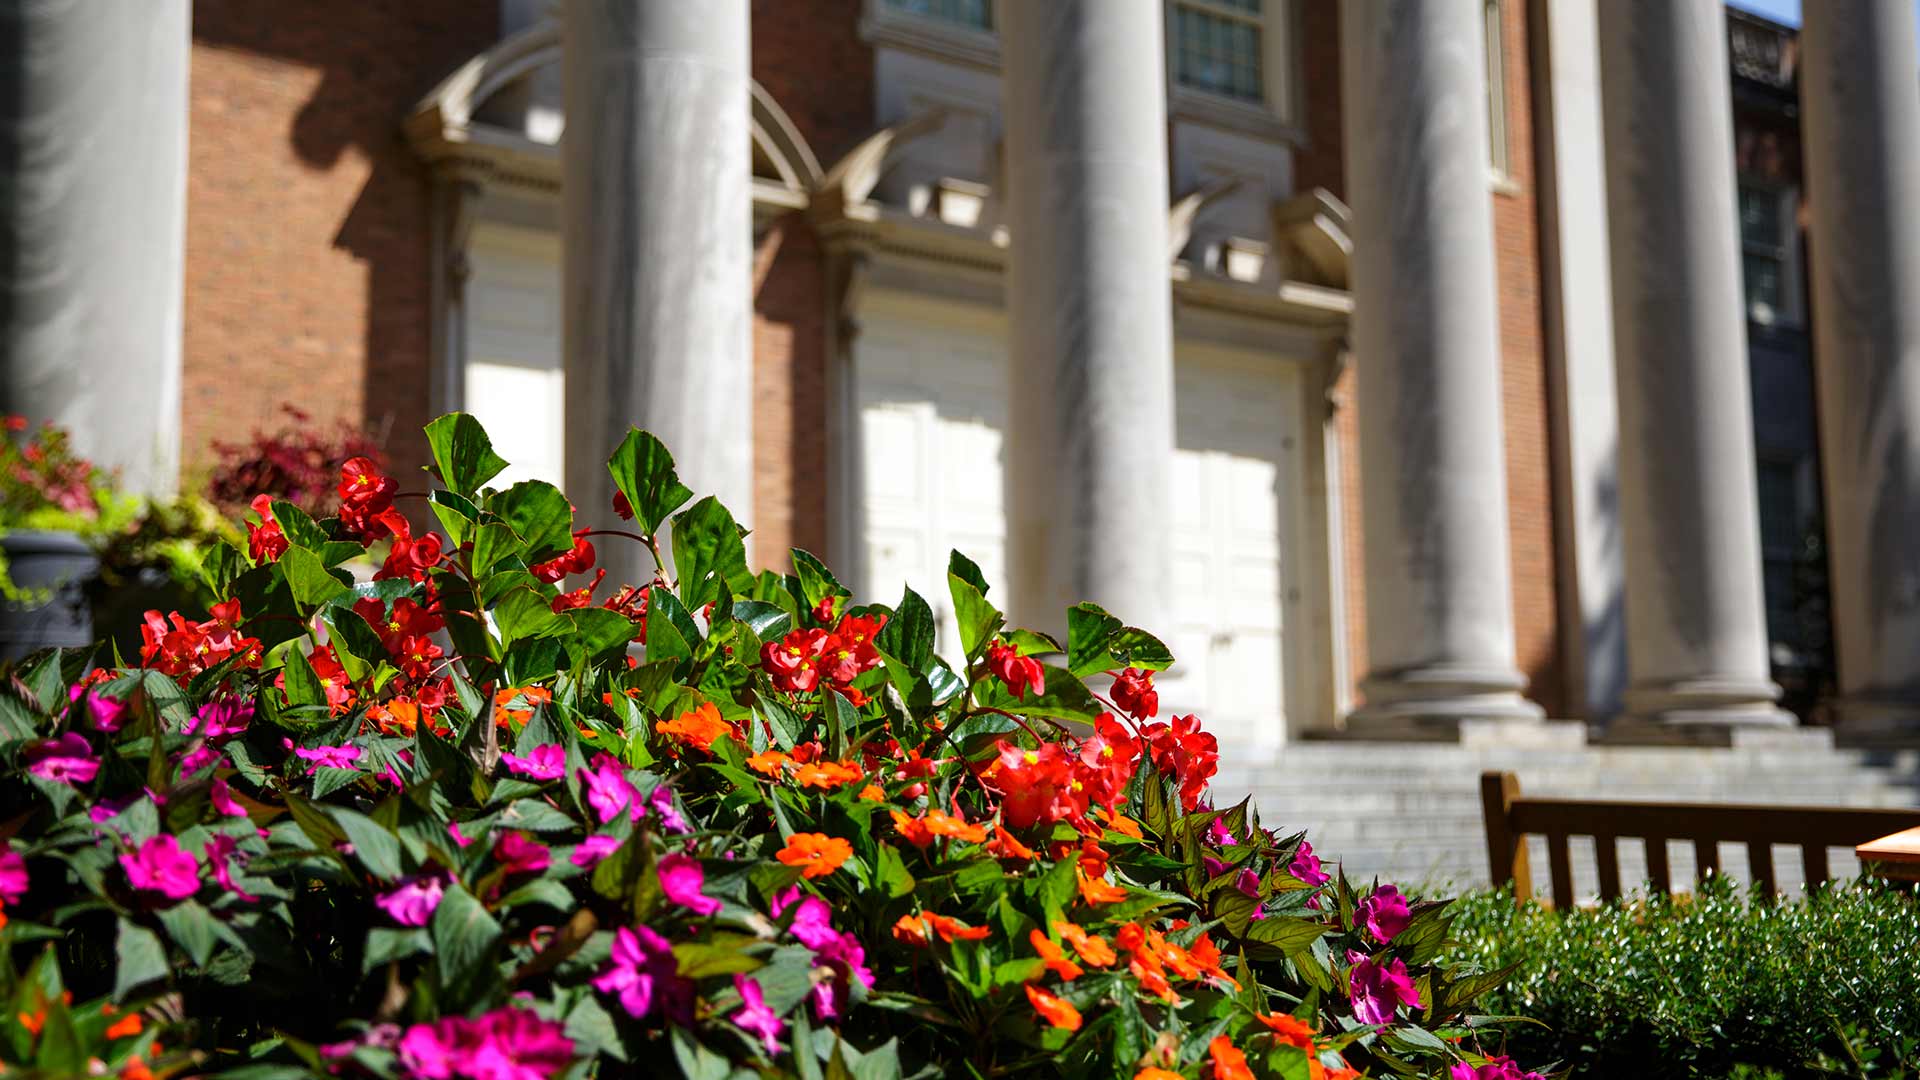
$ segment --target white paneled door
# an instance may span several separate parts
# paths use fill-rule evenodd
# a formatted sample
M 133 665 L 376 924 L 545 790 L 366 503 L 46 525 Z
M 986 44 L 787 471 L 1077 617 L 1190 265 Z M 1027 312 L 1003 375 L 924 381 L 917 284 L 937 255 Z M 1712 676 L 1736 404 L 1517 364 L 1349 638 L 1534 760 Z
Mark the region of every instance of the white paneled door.
M 468 248 L 470 275 L 465 286 L 466 360 L 462 382 L 463 408 L 483 423 L 498 453 L 511 464 L 493 484 L 501 486 L 532 478 L 560 484 L 563 465 L 564 374 L 561 347 L 559 245 L 553 233 L 490 225 L 475 227 Z

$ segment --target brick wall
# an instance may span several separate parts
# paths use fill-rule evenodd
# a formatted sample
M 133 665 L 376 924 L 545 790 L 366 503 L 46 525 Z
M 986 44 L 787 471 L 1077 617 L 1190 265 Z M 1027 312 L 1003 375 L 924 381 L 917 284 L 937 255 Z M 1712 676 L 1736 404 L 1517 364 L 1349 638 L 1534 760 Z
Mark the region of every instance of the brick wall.
M 257 425 L 273 422 L 279 403 L 292 401 L 324 421 L 341 420 L 386 431 L 396 467 L 407 472 L 427 457 L 419 429 L 429 417 L 428 186 L 402 140 L 397 125 L 413 103 L 453 68 L 497 39 L 497 4 L 475 0 L 275 0 L 198 0 L 194 6 L 184 334 L 183 455 L 189 473 L 206 462 L 211 440 L 241 437 Z

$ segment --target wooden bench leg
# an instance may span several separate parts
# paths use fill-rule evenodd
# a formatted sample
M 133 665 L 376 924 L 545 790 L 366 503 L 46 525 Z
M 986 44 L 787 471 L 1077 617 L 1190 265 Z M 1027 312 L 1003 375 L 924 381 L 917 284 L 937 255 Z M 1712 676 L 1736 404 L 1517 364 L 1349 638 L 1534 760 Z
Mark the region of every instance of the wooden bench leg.
M 1496 887 L 1511 881 L 1516 901 L 1523 902 L 1531 898 L 1531 878 L 1524 835 L 1515 834 L 1511 827 L 1510 807 L 1520 794 L 1519 778 L 1510 772 L 1489 771 L 1482 774 L 1481 785 L 1484 824 L 1486 832 L 1491 880 Z

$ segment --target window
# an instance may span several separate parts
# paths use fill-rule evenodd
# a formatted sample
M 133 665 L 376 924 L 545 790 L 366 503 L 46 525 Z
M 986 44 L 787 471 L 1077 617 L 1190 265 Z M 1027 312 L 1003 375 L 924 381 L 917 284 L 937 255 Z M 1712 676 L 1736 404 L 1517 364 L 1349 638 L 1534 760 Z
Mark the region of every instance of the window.
M 1169 13 L 1169 42 L 1175 84 L 1182 87 L 1260 106 L 1268 102 L 1264 58 L 1264 24 L 1261 0 L 1173 0 Z
M 1746 302 L 1749 321 L 1760 326 L 1797 325 L 1799 321 L 1799 299 L 1795 248 L 1796 230 L 1794 212 L 1797 202 L 1795 190 L 1744 182 L 1739 185 L 1738 201 Z
M 1803 511 L 1799 464 L 1794 460 L 1762 457 L 1757 462 L 1758 493 L 1766 618 L 1771 642 L 1798 649 L 1802 642 L 1797 571 L 1802 538 L 1808 524 Z
M 1488 120 L 1489 124 L 1490 165 L 1499 178 L 1506 178 L 1510 172 L 1509 142 L 1507 128 L 1506 86 L 1504 58 L 1503 0 L 1485 0 L 1483 8 Z
M 954 23 L 975 30 L 988 31 L 992 29 L 992 0 L 884 0 L 885 7 L 902 13 Z

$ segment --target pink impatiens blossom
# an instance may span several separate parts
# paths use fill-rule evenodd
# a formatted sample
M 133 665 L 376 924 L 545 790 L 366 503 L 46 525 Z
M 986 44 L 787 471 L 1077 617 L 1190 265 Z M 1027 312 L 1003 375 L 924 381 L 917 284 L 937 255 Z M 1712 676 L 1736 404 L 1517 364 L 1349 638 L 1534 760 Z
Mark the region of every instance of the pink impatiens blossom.
M 217 749 L 208 745 L 201 745 L 183 755 L 178 762 L 180 776 L 183 781 L 192 779 L 196 775 L 214 767 L 224 760 L 224 755 Z
M 97 730 L 106 733 L 118 732 L 123 725 L 131 708 L 124 700 L 109 696 L 96 689 L 89 692 L 87 685 L 81 684 L 69 689 L 69 701 L 78 703 L 85 696 L 90 724 Z
M 522 832 L 504 832 L 496 842 L 492 853 L 494 858 L 507 875 L 538 873 L 546 869 L 552 861 L 549 849 Z
M 1370 958 L 1361 957 L 1350 972 L 1350 993 L 1355 1019 L 1364 1024 L 1384 1024 L 1392 1022 L 1397 1008 L 1403 1005 L 1411 1008 L 1420 1006 L 1418 991 L 1402 960 L 1396 957 L 1383 966 Z
M 399 1038 L 395 1047 L 406 1076 L 427 1080 L 546 1080 L 563 1072 L 574 1061 L 574 1044 L 558 1022 L 544 1020 L 528 1010 L 505 1007 L 477 1018 L 447 1017 L 430 1024 L 413 1024 Z
M 1487 1057 L 1484 1064 L 1476 1067 L 1465 1062 L 1456 1062 L 1449 1071 L 1450 1080 L 1543 1080 L 1540 1073 L 1523 1071 L 1511 1058 L 1496 1055 Z
M 0 841 L 0 906 L 18 903 L 28 890 L 29 879 L 24 858 Z
M 226 780 L 216 778 L 211 782 L 209 800 L 216 810 L 227 816 L 246 817 L 249 811 L 233 797 L 230 786 Z
M 657 786 L 647 795 L 646 802 L 647 806 L 657 817 L 663 829 L 670 833 L 683 834 L 691 831 L 691 827 L 677 811 L 671 787 L 664 783 Z
M 1316 888 L 1327 883 L 1331 878 L 1322 868 L 1321 860 L 1315 854 L 1311 844 L 1303 839 L 1300 843 L 1295 856 L 1288 868 L 1291 875 L 1296 879 Z M 1320 910 L 1320 897 L 1315 895 L 1308 898 L 1307 907 L 1314 910 Z
M 419 927 L 427 925 L 443 898 L 446 879 L 444 874 L 437 872 L 412 876 L 403 880 L 395 889 L 376 897 L 375 902 L 396 923 L 402 926 Z
M 797 906 L 789 928 L 794 937 L 809 948 L 817 952 L 827 947 L 841 936 L 830 924 L 831 910 L 825 902 L 817 897 L 803 894 L 798 886 L 792 886 L 773 897 L 770 907 L 771 914 L 778 919 L 791 907 Z
M 76 732 L 68 732 L 54 738 L 43 739 L 29 745 L 20 755 L 27 773 L 44 779 L 71 785 L 91 782 L 97 774 L 100 764 L 86 739 Z
M 297 757 L 314 763 L 307 771 L 307 775 L 315 775 L 320 767 L 325 767 L 357 771 L 356 761 L 361 757 L 361 749 L 356 746 L 321 746 L 313 748 L 295 748 L 294 753 Z
M 585 868 L 591 868 L 609 856 L 621 846 L 622 841 L 616 837 L 601 835 L 592 835 L 584 839 L 575 849 L 570 856 L 570 860 L 574 865 Z
M 579 777 L 586 789 L 586 800 L 601 824 L 606 824 L 625 812 L 636 822 L 644 815 L 645 809 L 639 792 L 627 778 L 622 764 L 610 754 L 600 753 L 592 760 L 590 768 L 579 770 Z
M 459 828 L 459 822 L 449 821 L 447 828 L 448 835 L 458 848 L 464 849 L 472 843 L 472 839 L 464 835 Z
M 237 842 L 231 835 L 215 834 L 205 845 L 204 854 L 216 880 L 223 889 L 248 902 L 257 901 L 257 897 L 248 893 L 234 882 L 228 860 L 237 853 Z
M 1356 905 L 1356 918 L 1366 926 L 1369 933 L 1384 944 L 1406 929 L 1410 921 L 1410 910 L 1407 902 L 1394 885 L 1380 885 L 1371 894 Z
M 252 701 L 236 697 L 218 697 L 201 706 L 185 727 L 185 733 L 213 740 L 244 733 L 256 711 Z
M 122 854 L 118 858 L 132 887 L 140 893 L 158 894 L 172 901 L 184 900 L 197 892 L 200 884 L 198 860 L 171 835 L 161 834 L 148 839 L 133 854 Z
M 501 760 L 510 772 L 535 780 L 544 781 L 558 779 L 565 774 L 565 749 L 556 743 L 534 747 L 523 757 L 510 753 L 501 753 Z
M 681 905 L 699 915 L 711 915 L 722 907 L 719 900 L 703 895 L 704 871 L 697 859 L 681 854 L 676 853 L 663 856 L 657 863 L 657 872 L 662 891 L 668 900 Z
M 593 980 L 594 987 L 604 993 L 615 995 L 627 1013 L 637 1019 L 644 1019 L 657 1010 L 671 1021 L 686 1026 L 691 1024 L 695 989 L 692 981 L 677 974 L 678 966 L 668 941 L 647 926 L 623 927 L 616 932 L 608 965 Z
M 779 1038 L 786 1026 L 773 1010 L 766 1005 L 760 984 L 755 980 L 736 973 L 734 982 L 742 1000 L 742 1007 L 732 1014 L 733 1022 L 743 1030 L 760 1036 L 766 1052 L 771 1056 L 780 1053 Z

